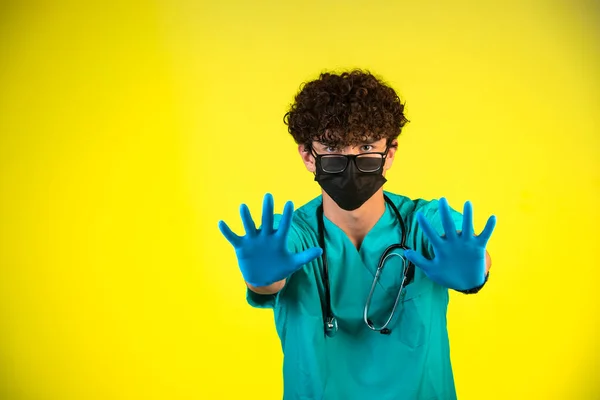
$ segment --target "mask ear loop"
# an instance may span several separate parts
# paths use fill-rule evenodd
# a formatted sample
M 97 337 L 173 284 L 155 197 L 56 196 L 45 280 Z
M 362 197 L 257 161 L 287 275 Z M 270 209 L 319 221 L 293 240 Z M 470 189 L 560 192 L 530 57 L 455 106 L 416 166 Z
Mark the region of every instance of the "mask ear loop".
M 306 144 L 305 147 L 309 153 L 313 156 L 314 162 L 315 170 L 312 172 L 316 180 L 317 172 L 317 168 L 318 170 L 317 163 L 318 155 L 314 150 L 314 149 L 311 144 Z
M 384 165 L 385 167 L 385 160 L 387 160 L 389 151 L 389 150 L 393 148 L 397 150 L 398 144 L 393 144 L 389 142 L 389 139 L 386 139 L 386 149 L 384 159 L 384 164 L 383 162 L 382 169 Z M 392 139 L 392 142 L 398 139 Z
M 381 173 L 385 172 L 385 165 L 388 155 L 390 149 L 390 145 L 386 143 L 386 149 L 382 158 L 382 163 L 380 168 L 381 172 Z
M 316 179 L 317 171 L 317 159 L 318 155 L 314 150 L 314 149 L 310 143 L 305 143 L 304 146 L 304 151 L 309 153 L 313 156 L 315 168 L 315 171 L 312 172 Z

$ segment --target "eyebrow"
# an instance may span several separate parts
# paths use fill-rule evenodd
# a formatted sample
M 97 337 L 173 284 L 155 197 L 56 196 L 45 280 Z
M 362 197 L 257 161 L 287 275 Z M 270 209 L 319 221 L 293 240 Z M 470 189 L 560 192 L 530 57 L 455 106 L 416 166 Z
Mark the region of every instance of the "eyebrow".
M 364 144 L 370 144 L 375 142 L 381 140 L 381 138 L 377 139 L 373 137 L 369 136 L 363 140 L 357 143 Z M 318 140 L 313 140 L 317 143 L 324 145 L 326 145 L 326 143 L 322 141 Z M 342 143 L 337 143 L 338 145 Z
M 356 147 L 364 145 L 371 145 L 376 142 L 380 141 L 382 139 L 376 139 L 372 137 L 368 137 L 364 140 L 359 142 L 355 145 Z M 325 147 L 331 147 L 338 148 L 348 146 L 347 144 L 339 143 L 331 144 L 327 144 L 317 140 L 314 141 L 320 146 Z
M 326 147 L 339 147 L 343 145 L 340 143 L 330 144 L 324 143 L 320 141 L 316 141 L 316 142 L 319 146 Z

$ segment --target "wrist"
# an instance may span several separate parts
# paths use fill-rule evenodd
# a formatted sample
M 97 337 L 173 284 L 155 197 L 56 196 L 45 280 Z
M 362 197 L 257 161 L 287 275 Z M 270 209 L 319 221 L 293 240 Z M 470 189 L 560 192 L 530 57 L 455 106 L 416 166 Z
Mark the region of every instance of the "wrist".
M 274 283 L 267 286 L 254 286 L 246 282 L 247 287 L 252 291 L 258 294 L 265 295 L 272 295 L 278 293 L 285 285 L 287 279 L 282 280 Z
M 469 289 L 463 290 L 456 290 L 459 292 L 466 294 L 475 294 L 477 293 L 484 287 L 488 280 L 489 274 L 489 270 L 488 270 L 485 275 L 484 282 L 480 285 Z

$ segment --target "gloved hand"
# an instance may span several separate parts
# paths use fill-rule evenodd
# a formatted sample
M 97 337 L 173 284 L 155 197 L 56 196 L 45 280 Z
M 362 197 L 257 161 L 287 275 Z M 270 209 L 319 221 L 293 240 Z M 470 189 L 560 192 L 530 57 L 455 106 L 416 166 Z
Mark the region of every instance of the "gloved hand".
M 435 256 L 433 260 L 428 260 L 422 255 L 412 250 L 405 251 L 405 257 L 419 268 L 433 281 L 445 287 L 460 291 L 476 288 L 484 283 L 486 272 L 485 249 L 496 223 L 496 216 L 491 216 L 488 220 L 484 229 L 480 235 L 474 236 L 472 221 L 472 205 L 468 200 L 464 205 L 462 231 L 458 233 L 451 216 L 448 204 L 445 198 L 439 200 L 439 213 L 445 233 L 441 238 L 428 222 L 422 213 L 417 213 L 417 220 L 425 235 L 429 239 L 434 251 Z
M 219 220 L 219 227 L 221 232 L 232 245 L 235 250 L 241 272 L 246 282 L 255 287 L 267 286 L 282 280 L 298 270 L 305 264 L 314 260 L 322 254 L 322 249 L 318 247 L 311 248 L 299 253 L 291 253 L 287 247 L 287 238 L 293 215 L 293 204 L 289 201 L 285 204 L 283 214 L 278 228 L 274 230 L 273 197 L 268 193 L 263 197 L 262 226 L 257 229 L 247 206 L 243 203 L 240 208 L 240 212 L 246 235 L 241 237 L 232 232 L 225 222 Z

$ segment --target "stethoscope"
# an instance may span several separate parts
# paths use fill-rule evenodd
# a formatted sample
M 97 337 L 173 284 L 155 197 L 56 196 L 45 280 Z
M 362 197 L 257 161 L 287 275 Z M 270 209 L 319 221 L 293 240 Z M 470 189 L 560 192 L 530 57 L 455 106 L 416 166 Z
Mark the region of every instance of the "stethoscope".
M 390 335 L 391 331 L 388 326 L 394 316 L 399 301 L 403 294 L 403 288 L 413 280 L 415 269 L 414 265 L 399 254 L 391 252 L 397 249 L 408 250 L 405 244 L 407 233 L 404 222 L 395 204 L 384 194 L 385 200 L 392 208 L 401 226 L 402 234 L 401 243 L 390 245 L 384 252 L 380 258 L 376 272 L 363 312 L 363 318 L 366 325 L 373 331 L 378 331 L 382 334 Z M 373 294 L 384 266 L 387 259 L 393 256 L 397 256 L 401 258 L 403 262 L 403 278 L 391 312 L 386 322 L 381 327 L 376 327 L 368 316 L 370 306 Z M 323 250 L 322 254 L 323 270 L 323 281 L 325 292 L 324 326 L 326 335 L 332 337 L 338 332 L 338 322 L 332 311 L 330 295 L 330 287 L 327 262 L 326 251 L 324 241 L 324 226 L 323 209 L 321 204 L 317 210 L 318 222 L 318 237 L 320 246 Z

